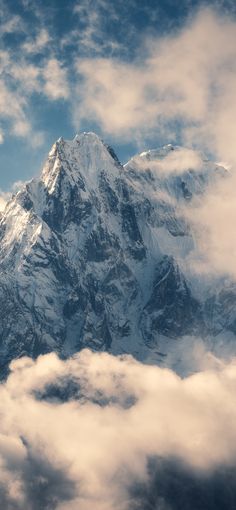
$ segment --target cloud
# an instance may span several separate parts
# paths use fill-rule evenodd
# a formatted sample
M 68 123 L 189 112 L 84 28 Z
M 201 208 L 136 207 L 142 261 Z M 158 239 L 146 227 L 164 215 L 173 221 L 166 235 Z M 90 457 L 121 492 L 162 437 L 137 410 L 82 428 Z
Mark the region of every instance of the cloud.
M 21 137 L 35 147 L 42 145 L 43 141 L 43 133 L 36 128 L 37 119 L 34 106 L 36 101 L 55 101 L 62 98 L 69 99 L 69 87 L 67 77 L 67 72 L 61 63 L 61 53 L 57 59 L 54 49 L 59 45 L 54 43 L 57 37 L 55 31 L 51 30 L 52 19 L 48 10 L 34 2 L 25 2 L 21 15 L 14 14 L 14 6 L 9 6 L 2 1 L 0 7 L 2 28 L 1 32 L 2 48 L 0 52 L 0 72 L 1 76 L 0 87 L 0 119 L 3 126 L 5 135 Z
M 236 175 L 235 171 L 229 172 L 228 175 L 210 186 L 206 194 L 202 197 L 198 197 L 185 211 L 185 216 L 192 226 L 195 239 L 195 250 L 191 255 L 193 264 L 197 271 L 209 273 L 215 275 L 228 275 L 235 280 L 236 278 L 236 267 L 235 263 L 236 255 L 236 244 L 235 233 L 236 211 L 235 195 L 236 183 Z
M 29 128 L 29 124 L 25 116 L 24 109 L 25 103 L 25 99 L 16 94 L 8 88 L 6 84 L 3 79 L 0 82 L 0 117 L 2 118 L 9 119 L 14 122 L 12 122 L 12 131 L 20 135 L 21 133 L 25 134 Z
M 199 252 L 205 260 L 205 269 L 210 267 L 219 273 L 226 272 L 235 275 L 233 259 L 235 252 L 233 223 L 235 218 L 234 205 L 234 171 L 236 160 L 234 129 L 236 114 L 236 67 L 236 51 L 234 42 L 236 37 L 236 21 L 204 7 L 179 30 L 160 37 L 145 37 L 137 48 L 136 57 L 131 60 L 128 49 L 110 35 L 106 39 L 103 35 L 109 31 L 106 22 L 108 16 L 117 28 L 121 15 L 128 24 L 127 12 L 124 1 L 119 3 L 120 13 L 108 1 L 98 0 L 94 6 L 86 0 L 75 4 L 73 14 L 76 21 L 56 45 L 57 37 L 51 28 L 52 21 L 49 14 L 33 2 L 25 2 L 25 7 L 32 14 L 35 10 L 37 21 L 32 29 L 27 22 L 27 17 L 18 19 L 7 11 L 3 19 L 9 35 L 18 22 L 15 38 L 20 36 L 18 48 L 4 45 L 0 53 L 0 119 L 3 125 L 0 137 L 1 144 L 7 135 L 16 136 L 28 141 L 34 147 L 39 147 L 44 141 L 43 133 L 35 128 L 35 116 L 34 101 L 54 102 L 64 100 L 70 105 L 74 124 L 77 130 L 85 122 L 95 123 L 104 134 L 121 140 L 136 139 L 141 145 L 150 135 L 168 142 L 170 138 L 188 146 L 185 152 L 170 155 L 158 164 L 158 171 L 177 173 L 189 165 L 197 170 L 199 163 L 191 150 L 193 146 L 214 153 L 216 159 L 228 162 L 232 168 L 232 182 L 216 190 L 194 209 L 198 218 L 201 231 L 194 225 Z M 71 59 L 65 58 L 64 47 L 69 44 Z M 113 53 L 116 43 L 119 47 L 117 53 Z
M 85 118 L 86 112 L 88 117 L 98 122 L 104 132 L 118 136 L 124 137 L 133 132 L 142 125 L 145 131 L 146 122 L 155 114 L 149 113 L 150 107 L 143 111 L 148 105 L 143 102 L 144 83 L 144 78 L 139 70 L 131 64 L 126 64 L 103 58 L 95 59 L 85 59 L 77 62 L 77 70 L 79 74 L 84 79 L 83 85 L 79 84 L 78 91 L 80 102 L 79 106 L 75 110 L 75 123 L 80 119 Z M 132 86 L 135 82 L 136 86 Z
M 43 70 L 42 74 L 45 81 L 44 86 L 44 92 L 50 99 L 55 100 L 63 98 L 66 99 L 69 97 L 69 85 L 67 79 L 67 74 L 65 69 L 61 65 L 59 61 L 55 58 L 52 58 L 47 61 L 46 65 Z
M 156 129 L 164 127 L 168 136 L 169 124 L 178 120 L 178 134 L 187 144 L 202 145 L 218 154 L 221 159 L 227 157 L 231 160 L 235 160 L 234 138 L 232 133 L 235 117 L 235 83 L 236 77 L 235 62 L 236 52 L 234 42 L 236 35 L 236 23 L 228 18 L 217 15 L 213 10 L 204 8 L 176 34 L 160 38 L 148 39 L 139 50 L 139 57 L 132 62 L 113 58 L 78 59 L 77 66 L 78 76 L 83 78 L 83 85 L 78 88 L 80 102 L 75 112 L 75 123 L 86 117 L 95 119 L 104 132 L 124 139 L 128 136 L 146 136 Z
M 0 190 L 0 213 L 4 210 L 7 202 L 10 198 L 10 193 L 6 192 L 4 192 Z
M 68 99 L 70 93 L 66 70 L 61 65 L 59 60 L 49 54 L 42 62 L 35 63 L 29 60 L 23 53 L 17 60 L 11 51 L 2 51 L 0 54 L 0 67 L 1 71 L 0 90 L 0 118 L 4 123 L 4 130 L 9 134 L 23 138 L 29 141 L 32 146 L 37 147 L 43 143 L 44 139 L 43 133 L 35 130 L 33 125 L 31 112 L 32 110 L 32 96 L 36 94 L 46 97 L 49 101 L 55 101 L 61 99 Z M 3 134 L 2 132 L 1 144 L 3 140 Z
M 199 170 L 202 165 L 202 161 L 200 156 L 197 152 L 190 149 L 181 148 L 170 152 L 159 164 L 160 170 L 166 173 L 164 174 L 171 173 L 182 173 L 186 170 L 192 169 L 193 170 Z
M 183 172 L 190 169 L 196 171 L 201 169 L 202 165 L 202 159 L 200 155 L 197 151 L 191 149 L 179 147 L 175 147 L 174 150 L 165 151 L 162 155 L 160 150 L 159 153 L 159 159 L 154 151 L 155 155 L 152 159 L 152 152 L 144 152 L 139 155 L 132 158 L 132 162 L 137 164 L 139 169 L 147 169 L 147 167 L 160 175 L 179 174 L 183 174 Z M 168 146 L 165 148 L 168 150 Z
M 12 185 L 10 191 L 4 191 L 0 189 L 0 212 L 3 212 L 8 201 L 12 198 L 12 194 L 15 193 L 21 189 L 24 183 L 24 181 L 20 181 L 19 179 L 19 181 L 15 181 Z
M 0 91 L 0 118 L 3 123 L 4 121 L 4 130 L 1 131 L 1 143 L 3 142 L 5 133 L 27 139 L 31 142 L 34 136 L 34 131 L 29 114 L 29 93 L 33 92 L 38 89 L 37 75 L 38 73 L 33 65 L 28 67 L 22 63 L 22 65 L 12 62 L 10 54 L 4 53 L 5 58 L 0 65 L 1 70 Z
M 105 53 L 112 54 L 120 51 L 123 47 L 122 43 L 117 40 L 116 30 L 109 30 L 108 23 L 110 27 L 114 23 L 119 24 L 119 29 L 121 29 L 120 22 L 121 16 L 124 23 L 124 11 L 125 3 L 121 0 L 117 1 L 115 6 L 110 2 L 106 0 L 97 0 L 93 1 L 89 0 L 81 0 L 74 5 L 73 12 L 77 22 L 77 27 L 70 33 L 65 35 L 62 41 L 62 46 L 74 44 L 76 43 L 79 50 L 83 55 L 93 54 L 96 55 L 101 55 Z M 126 18 L 126 26 L 128 26 L 128 21 Z M 132 6 L 130 2 L 130 7 L 132 10 Z M 131 27 L 129 23 L 129 31 Z
M 51 38 L 48 32 L 45 28 L 40 28 L 35 38 L 27 41 L 22 45 L 22 49 L 26 51 L 28 53 L 39 53 L 46 48 L 44 47 L 47 46 L 51 39 Z
M 176 473 L 183 465 L 191 476 L 209 476 L 219 469 L 231 469 L 236 460 L 236 435 L 235 428 L 236 412 L 234 404 L 236 387 L 236 362 L 227 363 L 218 362 L 215 367 L 182 379 L 169 370 L 141 364 L 129 356 L 115 357 L 106 353 L 96 353 L 86 350 L 66 361 L 59 360 L 54 353 L 39 357 L 36 362 L 26 357 L 12 362 L 10 377 L 0 388 L 0 411 L 2 416 L 0 426 L 0 500 L 4 508 L 58 508 L 62 510 L 90 510 L 95 504 L 97 510 L 131 509 L 131 487 L 149 483 L 148 462 L 152 458 L 160 462 L 171 462 L 173 458 L 177 464 Z M 158 474 L 155 489 L 158 496 Z
M 164 172 L 180 171 L 188 166 L 199 168 L 200 161 L 191 161 L 195 154 L 189 148 L 194 147 L 213 155 L 216 160 L 226 161 L 231 168 L 230 178 L 224 180 L 216 185 L 212 184 L 202 199 L 194 202 L 192 209 L 187 211 L 187 215 L 193 226 L 195 240 L 197 244 L 195 253 L 191 253 L 196 268 L 219 275 L 227 274 L 236 278 L 235 261 L 236 252 L 235 231 L 236 212 L 235 205 L 236 170 L 235 129 L 236 115 L 236 48 L 234 42 L 236 38 L 236 22 L 218 11 L 204 6 L 178 31 L 159 38 L 155 37 L 147 39 L 139 49 L 138 55 L 132 62 L 119 58 L 90 58 L 77 60 L 77 71 L 80 82 L 78 86 L 78 100 L 74 105 L 73 111 L 75 127 L 84 119 L 94 119 L 105 134 L 125 141 L 129 137 L 138 141 L 155 136 L 167 142 L 171 138 L 189 147 L 188 152 L 171 154 L 159 163 L 150 162 L 150 166 Z
M 6 36 L 4 35 L 8 34 L 25 31 L 24 30 L 24 25 L 23 21 L 21 17 L 17 15 L 9 16 L 3 15 L 5 14 L 2 10 L 1 14 L 1 18 L 3 22 L 1 24 L 1 37 Z

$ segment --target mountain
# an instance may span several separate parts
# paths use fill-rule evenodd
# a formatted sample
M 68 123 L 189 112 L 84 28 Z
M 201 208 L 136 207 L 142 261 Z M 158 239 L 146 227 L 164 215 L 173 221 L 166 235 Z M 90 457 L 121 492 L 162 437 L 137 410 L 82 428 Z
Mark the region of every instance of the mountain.
M 33 356 L 53 350 L 66 357 L 84 347 L 109 350 L 114 353 L 130 353 L 139 359 L 172 365 L 179 356 L 178 347 L 184 339 L 191 348 L 191 339 L 200 337 L 213 345 L 223 332 L 228 334 L 233 342 L 236 334 L 236 319 L 234 308 L 236 288 L 232 283 L 226 287 L 224 282 L 214 282 L 204 276 L 197 278 L 192 269 L 189 256 L 194 248 L 194 237 L 184 211 L 195 197 L 200 196 L 218 179 L 224 177 L 225 169 L 194 152 L 196 168 L 189 167 L 179 168 L 184 149 L 169 145 L 137 155 L 122 167 L 113 150 L 93 133 L 84 133 L 69 141 L 59 139 L 51 149 L 41 175 L 26 183 L 9 201 L 0 219 L 0 356 L 2 369 L 14 358 L 25 354 Z M 179 171 L 169 171 L 170 162 L 174 166 L 175 160 Z

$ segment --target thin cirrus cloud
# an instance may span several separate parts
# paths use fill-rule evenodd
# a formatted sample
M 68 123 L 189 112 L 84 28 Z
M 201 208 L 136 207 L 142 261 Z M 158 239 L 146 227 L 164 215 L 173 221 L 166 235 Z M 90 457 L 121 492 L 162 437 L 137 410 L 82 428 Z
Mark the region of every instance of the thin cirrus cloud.
M 236 371 L 235 362 L 227 363 L 217 362 L 214 367 L 183 379 L 170 370 L 141 364 L 129 356 L 115 357 L 106 353 L 96 353 L 86 350 L 66 361 L 59 360 L 54 353 L 42 356 L 35 361 L 25 358 L 12 362 L 10 377 L 0 388 L 0 407 L 3 411 L 0 427 L 0 502 L 7 508 L 26 509 L 57 508 L 61 510 L 90 510 L 95 503 L 97 510 L 106 510 L 146 508 L 147 501 L 137 507 L 140 494 L 134 497 L 136 506 L 132 506 L 132 492 L 136 486 L 148 485 L 149 479 L 148 465 L 149 459 L 160 459 L 161 464 L 175 459 L 175 480 L 179 480 L 178 469 L 185 465 L 187 474 L 184 487 L 191 482 L 191 476 L 207 489 L 207 482 L 220 466 L 220 474 L 236 465 L 235 409 Z M 162 508 L 171 492 L 163 493 L 163 477 L 167 482 L 171 470 L 164 472 L 161 480 L 159 472 L 152 497 L 156 494 L 156 505 L 161 490 Z M 177 501 L 166 508 L 178 508 L 178 492 Z
M 24 30 L 24 25 L 22 20 L 21 17 L 16 15 L 8 17 L 4 16 L 4 12 L 2 10 L 1 15 L 2 22 L 1 25 L 1 37 L 5 36 L 7 34 L 23 32 Z
M 50 42 L 51 38 L 48 32 L 45 28 L 41 28 L 43 29 L 39 29 L 39 30 L 35 37 L 28 40 L 22 45 L 22 49 L 28 53 L 29 53 L 33 54 L 38 53 L 44 50 L 46 45 Z
M 127 27 L 126 38 L 132 30 L 131 24 L 125 17 L 125 4 L 123 0 L 119 0 L 114 4 L 106 0 L 97 0 L 93 1 L 89 0 L 82 0 L 79 2 L 75 2 L 73 13 L 79 25 L 71 34 L 69 33 L 63 38 L 62 43 L 63 45 L 77 42 L 77 49 L 85 55 L 93 54 L 98 55 L 118 53 L 126 46 L 124 44 L 117 40 L 117 26 L 119 26 L 119 33 L 121 29 L 121 18 Z M 117 24 L 114 30 L 108 31 L 108 26 L 112 23 Z M 131 1 L 129 6 L 131 13 L 132 11 L 133 5 Z
M 37 115 L 34 110 L 35 98 L 43 104 L 45 101 L 68 100 L 68 83 L 67 74 L 59 58 L 54 53 L 53 38 L 49 33 L 50 25 L 45 18 L 44 10 L 32 2 L 26 3 L 19 14 L 14 14 L 13 9 L 2 0 L 0 4 L 1 15 L 1 40 L 0 63 L 1 78 L 0 89 L 0 115 L 1 129 L 4 135 L 16 136 L 28 141 L 32 146 L 39 147 L 44 141 L 43 132 L 37 129 Z
M 0 83 L 0 120 L 4 123 L 8 123 L 7 131 L 14 135 L 28 139 L 32 145 L 39 146 L 43 141 L 43 133 L 34 130 L 31 120 L 30 112 L 32 109 L 31 97 L 35 93 L 45 97 L 50 101 L 63 100 L 67 100 L 69 96 L 69 84 L 66 71 L 55 56 L 50 55 L 40 63 L 31 62 L 23 55 L 16 61 L 13 53 L 4 51 L 0 56 L 1 60 L 0 65 L 2 73 L 2 77 Z

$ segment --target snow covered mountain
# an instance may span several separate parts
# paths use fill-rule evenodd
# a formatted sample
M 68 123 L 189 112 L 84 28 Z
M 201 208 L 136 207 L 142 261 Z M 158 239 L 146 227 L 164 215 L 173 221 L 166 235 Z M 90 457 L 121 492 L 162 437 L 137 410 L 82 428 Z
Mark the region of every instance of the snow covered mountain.
M 69 141 L 60 139 L 53 145 L 40 177 L 28 182 L 10 200 L 0 218 L 0 358 L 2 368 L 13 358 L 26 354 L 32 356 L 53 350 L 65 357 L 86 346 L 96 349 L 107 349 L 114 353 L 128 352 L 143 360 L 173 364 L 173 354 L 184 339 L 201 337 L 214 342 L 223 330 L 233 337 L 236 333 L 236 317 L 234 311 L 235 291 L 233 284 L 216 291 L 212 282 L 196 279 L 188 262 L 188 256 L 194 248 L 194 238 L 183 211 L 197 195 L 201 195 L 214 180 L 223 176 L 224 169 L 194 153 L 189 154 L 189 160 L 193 167 L 182 163 L 182 149 L 168 145 L 158 150 L 151 150 L 134 157 L 123 167 L 112 150 L 93 133 L 84 133 Z

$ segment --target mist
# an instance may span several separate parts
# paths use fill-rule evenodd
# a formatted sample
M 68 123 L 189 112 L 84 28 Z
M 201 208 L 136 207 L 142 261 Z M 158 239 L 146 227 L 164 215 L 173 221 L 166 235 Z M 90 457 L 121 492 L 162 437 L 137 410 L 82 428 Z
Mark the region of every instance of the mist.
M 0 411 L 1 415 L 0 434 L 0 504 L 7 509 L 35 509 L 88 510 L 95 505 L 98 510 L 145 508 L 179 508 L 181 497 L 187 509 L 195 490 L 202 493 L 202 497 L 210 497 L 218 478 L 222 485 L 227 472 L 231 482 L 225 486 L 226 502 L 235 501 L 236 493 L 234 488 L 236 453 L 236 409 L 235 402 L 236 380 L 236 364 L 234 360 L 226 363 L 219 359 L 210 369 L 206 364 L 205 370 L 183 378 L 170 370 L 140 363 L 129 356 L 116 357 L 106 353 L 93 353 L 87 349 L 65 361 L 60 360 L 54 353 L 40 356 L 35 362 L 27 357 L 11 362 L 11 372 L 7 380 L 0 388 Z M 178 485 L 178 496 L 174 502 L 171 487 L 173 483 Z M 191 509 L 201 508 L 192 501 Z M 152 506 L 148 506 L 149 497 L 154 498 Z M 196 488 L 188 494 L 187 486 Z

